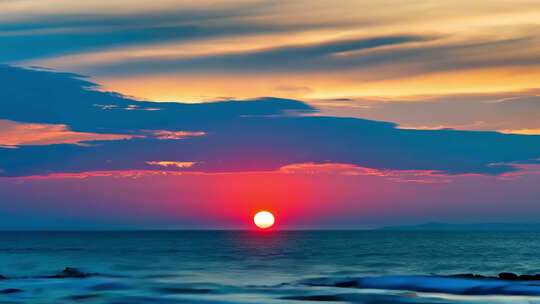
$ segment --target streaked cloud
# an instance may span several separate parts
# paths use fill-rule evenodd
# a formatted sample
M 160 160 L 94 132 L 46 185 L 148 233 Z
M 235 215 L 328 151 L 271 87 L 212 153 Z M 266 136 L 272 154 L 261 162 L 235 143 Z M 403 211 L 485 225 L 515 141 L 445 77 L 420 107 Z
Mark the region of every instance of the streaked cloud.
M 364 117 L 362 118 L 396 122 L 400 128 L 409 129 L 435 130 L 448 128 L 460 130 L 496 131 L 504 133 L 523 134 L 537 134 L 537 130 L 540 126 L 540 90 L 534 90 L 494 93 L 459 94 L 414 96 L 410 98 L 385 99 L 351 98 L 336 100 L 312 100 L 310 103 L 318 107 L 321 111 L 320 115 Z
M 280 175 L 284 174 L 302 176 L 332 176 L 336 175 L 376 177 L 383 178 L 391 182 L 434 183 L 449 183 L 458 181 L 464 178 L 479 177 L 503 181 L 511 181 L 531 175 L 540 175 L 540 159 L 539 162 L 527 164 L 514 163 L 508 164 L 492 164 L 493 166 L 502 165 L 512 165 L 520 170 L 510 171 L 497 175 L 490 175 L 471 173 L 456 175 L 449 175 L 441 171 L 427 170 L 395 170 L 368 168 L 344 163 L 299 163 L 286 165 L 276 170 L 262 171 L 247 171 L 213 172 L 178 170 L 194 167 L 199 162 L 153 161 L 147 161 L 147 165 L 164 167 L 163 170 L 150 169 L 138 170 L 89 171 L 74 173 L 53 173 L 45 175 L 37 175 L 6 177 L 0 176 L 0 180 L 11 181 L 19 181 L 39 179 L 83 179 L 93 177 L 138 178 L 148 176 L 176 176 L 180 175 L 195 176 L 203 175 L 210 176 L 233 176 L 256 175 Z
M 394 170 L 376 169 L 357 166 L 349 164 L 331 163 L 316 164 L 314 163 L 304 163 L 302 164 L 293 164 L 281 167 L 279 171 L 288 174 L 307 174 L 311 175 L 316 174 L 325 174 L 356 175 L 375 176 L 387 178 L 392 181 L 399 182 L 434 183 L 445 183 L 453 181 L 449 176 L 440 172 L 428 170 Z
M 90 6 L 54 0 L 38 1 L 25 0 L 2 2 L 1 58 L 10 63 L 47 66 L 90 75 L 109 89 L 140 98 L 165 101 L 200 101 L 218 99 L 222 97 L 253 98 L 260 96 L 278 96 L 303 99 L 355 97 L 401 98 L 413 95 L 501 92 L 537 88 L 540 42 L 538 38 L 540 11 L 533 1 L 454 1 L 450 4 L 439 1 L 392 1 L 383 5 L 380 1 L 337 1 L 330 5 L 325 1 L 226 1 L 191 3 L 184 1 L 162 1 L 152 6 L 138 1 L 121 10 L 122 2 L 112 4 L 99 0 Z M 361 41 L 384 41 L 388 41 L 369 48 L 354 46 Z M 288 87 L 306 88 L 302 90 L 281 90 Z M 244 90 L 244 84 L 249 81 L 252 89 Z M 390 41 L 391 36 L 402 41 Z M 39 52 L 32 46 L 40 45 Z
M 89 75 L 102 85 L 101 90 L 117 92 L 143 100 L 192 103 L 231 99 L 255 99 L 260 96 L 276 96 L 301 100 L 322 110 L 324 115 L 349 116 L 396 122 L 404 128 L 482 130 L 521 134 L 537 134 L 538 111 L 535 103 L 540 75 L 540 8 L 527 0 L 509 1 L 453 1 L 451 5 L 440 1 L 393 1 L 385 6 L 374 0 L 358 2 L 338 1 L 330 5 L 325 1 L 224 1 L 195 3 L 161 0 L 153 6 L 138 1 L 121 10 L 122 4 L 97 1 L 91 5 L 49 0 L 41 1 L 20 0 L 1 3 L 0 56 L 4 62 L 24 66 L 42 66 Z M 487 105 L 480 99 L 483 94 L 494 98 L 515 95 L 519 100 L 498 105 Z M 523 120 L 511 114 L 500 120 L 504 109 L 520 111 L 527 104 L 531 105 Z M 117 104 L 115 109 L 157 111 L 159 106 L 131 107 Z M 354 102 L 327 102 L 335 99 L 350 99 Z M 96 106 L 111 109 L 107 104 L 96 102 Z M 408 115 L 398 115 L 398 109 L 406 111 Z M 421 118 L 415 113 L 430 112 Z

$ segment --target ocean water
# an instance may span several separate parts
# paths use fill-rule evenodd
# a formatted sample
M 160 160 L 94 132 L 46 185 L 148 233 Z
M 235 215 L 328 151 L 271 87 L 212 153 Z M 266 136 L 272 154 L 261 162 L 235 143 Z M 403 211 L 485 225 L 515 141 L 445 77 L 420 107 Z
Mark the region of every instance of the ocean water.
M 130 232 L 0 232 L 0 274 L 7 278 L 0 280 L 0 303 L 225 303 L 540 303 L 540 281 L 508 281 L 492 279 L 445 278 L 452 274 L 471 273 L 494 276 L 501 272 L 524 274 L 540 274 L 540 232 L 486 232 L 368 231 L 134 231 Z M 61 272 L 67 267 L 77 268 L 66 272 Z

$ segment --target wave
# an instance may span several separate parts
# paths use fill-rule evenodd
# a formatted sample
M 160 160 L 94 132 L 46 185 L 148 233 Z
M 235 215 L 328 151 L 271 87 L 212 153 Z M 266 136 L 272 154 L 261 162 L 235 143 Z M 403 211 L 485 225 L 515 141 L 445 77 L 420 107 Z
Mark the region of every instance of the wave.
M 442 293 L 460 295 L 515 295 L 540 296 L 540 281 L 530 280 L 505 280 L 496 278 L 480 277 L 479 278 L 454 276 L 449 277 L 439 276 L 385 276 L 381 277 L 339 278 L 316 278 L 306 279 L 298 282 L 298 284 L 308 286 L 319 286 L 345 288 L 370 289 L 395 290 L 401 290 L 423 292 Z

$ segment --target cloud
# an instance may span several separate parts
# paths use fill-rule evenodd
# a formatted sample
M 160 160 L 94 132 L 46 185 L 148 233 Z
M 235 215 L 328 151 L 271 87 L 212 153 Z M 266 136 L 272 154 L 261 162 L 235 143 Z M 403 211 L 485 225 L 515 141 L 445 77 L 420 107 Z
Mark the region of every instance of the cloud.
M 439 171 L 427 170 L 398 170 L 378 169 L 356 166 L 351 164 L 337 163 L 301 163 L 285 165 L 276 170 L 266 171 L 209 172 L 190 170 L 184 170 L 199 164 L 195 162 L 158 161 L 148 161 L 147 164 L 153 166 L 160 166 L 164 169 L 152 169 L 97 171 L 89 171 L 74 173 L 52 173 L 45 175 L 33 175 L 9 177 L 0 177 L 0 181 L 16 181 L 62 179 L 85 179 L 93 177 L 106 177 L 134 179 L 151 176 L 228 176 L 232 177 L 245 176 L 262 176 L 266 175 L 273 176 L 288 175 L 314 177 L 322 177 L 327 176 L 331 178 L 339 176 L 351 176 L 380 178 L 390 182 L 405 183 L 442 184 L 460 182 L 464 179 L 477 178 L 489 178 L 489 181 L 506 181 L 522 179 L 532 175 L 540 175 L 540 161 L 528 164 L 512 163 L 518 170 L 506 172 L 498 175 L 472 174 L 449 175 Z M 510 165 L 508 164 L 491 164 L 495 165 Z M 0 173 L 4 170 L 0 169 Z
M 461 130 L 498 131 L 503 133 L 524 134 L 539 134 L 537 129 L 540 128 L 540 89 L 535 89 L 521 91 L 490 93 L 479 93 L 436 95 L 412 96 L 408 98 L 377 99 L 361 98 L 350 98 L 346 101 L 340 100 L 313 100 L 309 102 L 320 109 L 322 115 L 341 116 L 345 113 L 347 117 L 361 117 L 376 120 L 392 121 L 407 129 L 440 129 L 449 128 Z
M 365 59 L 352 56 L 337 56 L 347 52 L 373 49 L 381 47 L 433 40 L 434 38 L 415 35 L 391 35 L 387 36 L 363 37 L 352 39 L 331 40 L 316 43 L 280 46 L 233 53 L 201 55 L 189 57 L 161 56 L 152 56 L 123 60 L 95 65 L 84 70 L 89 73 L 120 75 L 139 73 L 143 71 L 154 73 L 166 73 L 180 70 L 184 73 L 206 71 L 225 70 L 229 73 L 248 72 L 257 72 L 267 74 L 282 71 L 293 71 L 297 73 L 308 71 L 326 71 L 344 69 L 348 70 L 354 67 L 377 64 L 384 60 L 390 60 L 388 52 L 384 58 L 367 54 Z M 399 51 L 392 51 L 392 57 L 399 58 Z
M 536 87 L 540 61 L 538 54 L 529 50 L 539 43 L 534 35 L 527 34 L 517 37 L 463 39 L 439 33 L 427 34 L 401 32 L 390 35 L 358 35 L 336 37 L 304 33 L 297 41 L 284 41 L 283 35 L 267 36 L 258 35 L 231 39 L 212 39 L 184 44 L 153 45 L 145 48 L 125 48 L 102 52 L 93 52 L 65 57 L 57 57 L 25 64 L 55 66 L 95 76 L 108 87 L 128 94 L 156 100 L 173 100 L 181 98 L 198 99 L 202 92 L 211 99 L 221 96 L 239 96 L 246 99 L 255 96 L 283 96 L 307 99 L 324 98 L 329 99 L 359 97 L 401 98 L 414 95 L 499 92 L 524 90 Z M 243 84 L 248 81 L 252 84 L 250 90 L 245 90 Z M 283 88 L 309 88 L 298 90 L 283 90 Z
M 314 163 L 305 163 L 301 164 L 293 164 L 282 167 L 278 171 L 288 174 L 306 174 L 311 175 L 315 174 L 346 175 L 373 176 L 383 177 L 396 182 L 436 183 L 446 183 L 452 181 L 448 175 L 442 174 L 442 172 L 426 170 L 399 170 L 377 169 L 362 167 L 349 164 L 331 163 L 316 164 Z
M 538 38 L 539 10 L 527 0 L 506 1 L 500 0 L 490 1 L 489 8 L 483 1 L 473 4 L 462 1 L 449 5 L 444 2 L 432 3 L 428 6 L 418 1 L 411 3 L 392 3 L 391 9 L 375 0 L 357 2 L 339 1 L 330 6 L 326 1 L 319 0 L 290 2 L 266 0 L 211 1 L 195 2 L 161 0 L 152 5 L 139 1 L 125 5 L 121 2 L 96 1 L 90 5 L 60 0 L 37 1 L 5 1 L 0 4 L 0 57 L 6 63 L 28 66 L 45 66 L 90 75 L 106 86 L 126 94 L 156 100 L 173 100 L 183 97 L 198 101 L 201 94 L 214 99 L 225 95 L 248 99 L 257 96 L 280 96 L 300 99 L 381 96 L 405 96 L 417 94 L 434 94 L 520 90 L 536 87 L 539 74 Z M 251 90 L 244 90 L 245 81 L 250 81 Z M 309 88 L 294 90 L 282 90 L 286 88 Z
M 78 132 L 70 131 L 66 125 L 41 124 L 35 123 L 22 123 L 6 120 L 0 120 L 0 147 L 9 148 L 14 148 L 23 145 L 41 145 L 64 144 L 68 144 L 87 145 L 85 142 L 114 140 L 131 139 L 137 135 L 105 134 Z
M 183 139 L 188 137 L 197 136 L 202 136 L 206 134 L 206 133 L 201 131 L 197 132 L 177 131 L 157 130 L 155 131 L 151 131 L 152 134 L 158 139 Z
M 86 73 L 102 77 L 115 78 L 144 74 L 148 77 L 152 75 L 166 75 L 178 77 L 182 75 L 197 75 L 203 72 L 218 76 L 224 73 L 238 77 L 252 74 L 262 77 L 276 75 L 292 74 L 305 81 L 291 84 L 300 87 L 306 86 L 313 89 L 304 95 L 315 96 L 325 89 L 311 74 L 316 74 L 320 78 L 339 77 L 339 82 L 333 85 L 338 86 L 341 81 L 351 85 L 355 82 L 389 82 L 404 79 L 412 80 L 416 77 L 461 73 L 474 71 L 492 79 L 488 74 L 490 69 L 499 69 L 503 71 L 500 77 L 510 77 L 503 72 L 512 69 L 535 75 L 534 71 L 527 71 L 528 67 L 540 65 L 540 57 L 535 53 L 523 52 L 531 45 L 537 44 L 536 38 L 527 36 L 509 39 L 478 41 L 460 41 L 439 35 L 419 35 L 410 33 L 383 36 L 359 37 L 344 39 L 325 40 L 309 44 L 295 44 L 234 52 L 225 52 L 209 54 L 202 53 L 192 56 L 169 54 L 162 55 L 150 52 L 144 56 L 124 56 L 113 61 L 98 63 L 86 66 L 71 66 Z M 534 83 L 530 78 L 523 75 L 516 85 L 526 81 L 529 86 Z M 506 53 L 491 55 L 503 46 L 511 50 Z M 515 57 L 513 53 L 525 53 Z M 409 95 L 405 90 L 401 95 Z M 358 90 L 359 94 L 364 90 Z
M 148 9 L 145 3 L 129 3 L 131 9 L 126 11 L 126 7 L 119 8 L 119 2 L 112 6 L 104 2 L 96 2 L 90 7 L 83 4 L 61 3 L 63 1 L 42 1 L 29 5 L 19 4 L 15 1 L 0 3 L 0 42 L 3 46 L 0 50 L 0 57 L 4 63 L 84 52 L 152 43 L 161 43 L 173 41 L 189 41 L 203 38 L 264 32 L 271 29 L 267 26 L 240 27 L 236 22 L 226 21 L 231 18 L 242 16 L 267 5 L 266 1 L 247 3 L 212 4 L 212 9 L 202 4 L 196 5 L 179 5 L 169 2 L 159 9 L 155 4 Z M 38 51 L 36 45 L 40 46 Z
M 502 133 L 513 134 L 536 135 L 540 135 L 540 129 L 504 129 L 499 131 Z
M 198 162 L 187 162 L 167 161 L 147 161 L 146 163 L 150 165 L 155 165 L 165 167 L 170 167 L 185 168 L 189 168 L 194 166 Z
M 65 125 L 75 132 L 130 135 L 133 139 L 98 141 L 99 145 L 83 146 L 64 144 L 33 146 L 21 146 L 17 149 L 0 149 L 0 168 L 6 170 L 0 174 L 5 177 L 120 170 L 155 170 L 157 166 L 146 163 L 153 160 L 165 160 L 169 162 L 198 162 L 197 166 L 181 169 L 208 173 L 231 172 L 274 171 L 291 164 L 312 163 L 339 163 L 386 172 L 401 171 L 436 171 L 446 175 L 475 174 L 499 175 L 520 170 L 514 163 L 528 163 L 540 156 L 540 141 L 537 136 L 449 130 L 412 130 L 398 129 L 396 124 L 353 118 L 306 116 L 317 113 L 316 109 L 299 101 L 271 98 L 242 101 L 227 101 L 196 104 L 160 103 L 133 100 L 114 93 L 88 90 L 95 85 L 69 74 L 4 67 L 0 69 L 0 78 L 5 85 L 0 92 L 0 119 L 32 123 Z M 101 109 L 94 104 L 126 106 L 134 104 L 138 108 L 159 108 L 159 111 L 127 111 L 120 109 Z M 198 132 L 204 132 L 205 136 L 189 136 L 179 140 L 183 135 L 203 134 Z M 147 135 L 157 131 L 157 136 L 136 137 L 133 135 Z M 159 138 L 160 134 L 168 138 Z
M 275 98 L 261 98 L 254 100 L 214 102 L 202 105 L 175 103 L 160 103 L 139 101 L 111 92 L 97 91 L 98 85 L 82 79 L 80 75 L 42 71 L 33 71 L 0 65 L 0 81 L 3 86 L 0 92 L 1 111 L 0 118 L 20 122 L 63 124 L 68 125 L 72 131 L 84 132 L 132 134 L 138 130 L 198 132 L 204 129 L 213 128 L 214 124 L 219 124 L 243 115 L 278 115 L 284 112 L 315 113 L 316 109 L 299 101 Z M 136 106 L 137 111 L 125 111 L 129 106 Z M 108 105 L 107 109 L 96 105 Z M 152 111 L 143 111 L 146 109 L 160 109 Z

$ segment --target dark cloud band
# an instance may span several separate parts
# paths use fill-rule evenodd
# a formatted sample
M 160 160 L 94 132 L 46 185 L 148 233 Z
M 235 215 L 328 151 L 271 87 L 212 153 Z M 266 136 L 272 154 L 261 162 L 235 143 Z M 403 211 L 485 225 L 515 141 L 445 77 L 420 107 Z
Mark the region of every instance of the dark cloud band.
M 369 168 L 403 170 L 434 170 L 449 174 L 500 174 L 518 169 L 510 163 L 519 162 L 533 162 L 540 157 L 540 136 L 512 135 L 489 132 L 442 130 L 411 130 L 397 129 L 395 124 L 352 118 L 303 116 L 298 114 L 316 113 L 316 109 L 299 101 L 270 98 L 246 101 L 232 101 L 194 104 L 141 102 L 115 94 L 91 90 L 92 83 L 79 79 L 71 74 L 27 70 L 5 66 L 0 68 L 0 78 L 4 88 L 0 92 L 0 118 L 15 121 L 67 125 L 72 131 L 85 132 L 142 135 L 128 140 L 93 141 L 87 146 L 64 144 L 33 146 L 21 146 L 17 149 L 0 148 L 0 176 L 21 176 L 68 172 L 108 170 L 156 169 L 148 161 L 163 160 L 174 162 L 198 162 L 195 166 L 180 169 L 209 172 L 273 170 L 292 163 L 345 163 Z M 174 132 L 205 132 L 184 138 L 159 138 L 148 130 L 167 131 L 177 134 L 196 134 Z

